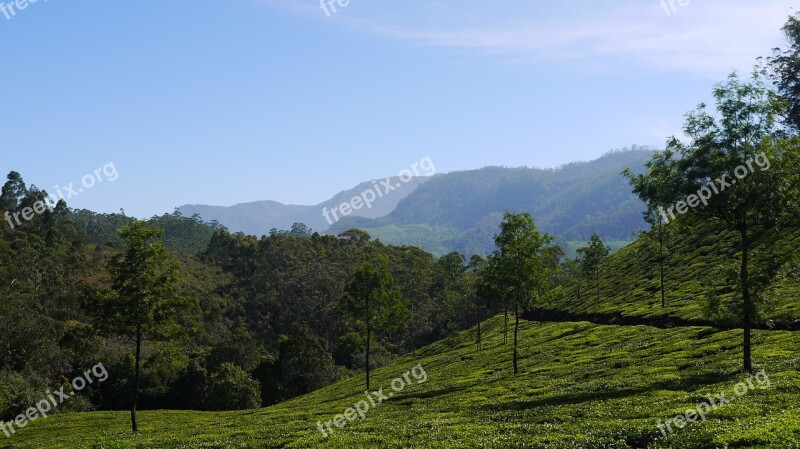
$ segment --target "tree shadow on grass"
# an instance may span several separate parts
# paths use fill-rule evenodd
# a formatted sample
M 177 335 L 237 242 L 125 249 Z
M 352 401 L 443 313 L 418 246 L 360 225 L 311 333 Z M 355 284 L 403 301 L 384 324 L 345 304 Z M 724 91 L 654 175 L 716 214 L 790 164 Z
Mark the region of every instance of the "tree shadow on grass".
M 416 399 L 428 399 L 453 393 L 462 393 L 473 387 L 475 385 L 469 385 L 461 387 L 452 386 L 436 390 L 413 394 L 397 393 L 393 402 L 397 404 L 402 404 L 405 402 L 410 402 Z
M 639 388 L 626 388 L 610 391 L 600 391 L 592 393 L 573 393 L 549 397 L 528 401 L 519 401 L 481 406 L 484 411 L 516 411 L 548 406 L 569 405 L 595 401 L 602 401 L 612 399 L 620 399 L 656 391 L 677 391 L 689 394 L 693 391 L 705 385 L 714 384 L 735 379 L 738 373 L 703 373 L 685 377 L 675 380 L 658 382 Z
M 579 326 L 579 327 L 564 332 L 558 335 L 548 338 L 536 343 L 539 345 L 541 345 L 555 341 L 559 341 L 572 336 L 583 334 L 592 329 L 591 327 Z M 582 323 L 575 323 L 576 325 Z

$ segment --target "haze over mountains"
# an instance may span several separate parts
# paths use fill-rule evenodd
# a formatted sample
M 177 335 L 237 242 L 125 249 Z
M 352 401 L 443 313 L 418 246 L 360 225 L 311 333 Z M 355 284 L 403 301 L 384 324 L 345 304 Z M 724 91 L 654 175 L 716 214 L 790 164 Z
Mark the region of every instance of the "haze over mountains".
M 375 181 L 379 183 L 384 179 L 363 182 L 351 189 L 340 192 L 328 200 L 314 206 L 300 205 L 288 205 L 274 201 L 262 201 L 238 204 L 230 207 L 201 205 L 184 205 L 177 209 L 185 216 L 199 215 L 207 222 L 215 220 L 227 227 L 232 232 L 243 232 L 249 235 L 261 236 L 268 233 L 270 229 L 289 230 L 294 223 L 303 223 L 316 231 L 323 232 L 329 228 L 330 224 L 323 215 L 323 210 L 335 208 L 368 190 L 383 188 L 375 186 Z M 426 177 L 416 177 L 402 183 L 398 177 L 387 178 L 392 185 L 397 187 L 378 198 L 369 207 L 363 207 L 352 211 L 351 216 L 370 218 L 382 217 L 392 212 L 400 201 L 413 192 L 416 187 L 430 179 Z
M 337 234 L 352 228 L 363 229 L 386 243 L 400 245 L 415 245 L 439 255 L 455 250 L 467 255 L 489 253 L 494 249 L 492 240 L 504 212 L 531 212 L 541 230 L 567 241 L 587 240 L 594 232 L 607 240 L 628 240 L 643 227 L 642 212 L 645 206 L 632 194 L 630 185 L 620 172 L 627 167 L 639 173 L 653 153 L 650 149 L 635 146 L 630 149 L 610 152 L 595 161 L 573 163 L 554 169 L 491 167 L 416 178 L 407 183 L 400 183 L 398 178 L 392 178 L 392 183 L 401 186 L 377 199 L 370 208 L 364 207 L 330 225 L 323 215 L 323 208 L 332 209 L 375 187 L 375 181 L 367 181 L 318 205 L 312 206 L 285 205 L 274 201 L 246 203 L 228 207 L 197 205 L 185 205 L 178 209 L 184 216 L 199 215 L 206 221 L 215 220 L 232 230 L 259 236 L 268 233 L 271 228 L 289 229 L 293 223 L 304 223 L 318 232 Z

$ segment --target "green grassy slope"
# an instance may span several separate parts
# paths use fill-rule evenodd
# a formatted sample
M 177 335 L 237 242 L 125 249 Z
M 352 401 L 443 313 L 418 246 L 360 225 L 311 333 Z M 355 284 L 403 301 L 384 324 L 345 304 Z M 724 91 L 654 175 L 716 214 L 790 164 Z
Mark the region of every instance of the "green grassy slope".
M 662 309 L 656 250 L 641 239 L 613 254 L 602 267 L 600 279 L 601 300 L 597 299 L 594 279 L 586 279 L 580 295 L 575 284 L 571 283 L 556 289 L 538 304 L 543 308 L 576 312 L 601 313 L 620 313 L 626 316 L 654 317 L 671 316 L 687 319 L 702 319 L 706 317 L 705 308 L 709 292 L 714 289 L 722 302 L 732 304 L 736 302 L 737 295 L 723 273 L 727 270 L 737 270 L 740 264 L 741 250 L 735 234 L 706 225 L 698 225 L 681 231 L 670 241 L 673 247 L 666 271 L 667 307 Z M 787 326 L 800 324 L 800 283 L 796 276 L 800 260 L 800 228 L 780 234 L 773 232 L 760 235 L 754 245 L 754 257 L 775 259 L 773 255 L 763 253 L 766 249 L 791 257 L 765 296 L 765 300 L 758 308 L 764 320 Z
M 741 332 L 699 328 L 659 329 L 647 327 L 600 326 L 587 323 L 522 323 L 520 376 L 511 375 L 511 347 L 503 345 L 501 335 L 502 318 L 497 317 L 484 324 L 484 350 L 476 353 L 473 329 L 399 358 L 375 373 L 373 387 L 390 391 L 391 381 L 419 364 L 427 373 L 427 381 L 419 384 L 411 377 L 410 386 L 326 439 L 316 428 L 316 422 L 330 420 L 363 398 L 363 375 L 282 404 L 256 411 L 213 413 L 156 411 L 140 413 L 141 433 L 135 437 L 129 433 L 127 412 L 58 415 L 34 422 L 11 439 L 0 440 L 0 447 L 26 449 L 88 448 L 105 440 L 104 448 L 414 448 L 490 448 L 545 447 L 549 448 L 732 447 L 800 447 L 800 362 L 796 351 L 800 343 L 800 334 L 780 331 L 755 332 L 756 365 L 767 370 L 771 385 L 767 390 L 755 388 L 709 414 L 706 422 L 696 422 L 664 439 L 655 423 L 685 412 L 711 394 L 734 396 L 733 389 L 744 377 L 738 373 Z

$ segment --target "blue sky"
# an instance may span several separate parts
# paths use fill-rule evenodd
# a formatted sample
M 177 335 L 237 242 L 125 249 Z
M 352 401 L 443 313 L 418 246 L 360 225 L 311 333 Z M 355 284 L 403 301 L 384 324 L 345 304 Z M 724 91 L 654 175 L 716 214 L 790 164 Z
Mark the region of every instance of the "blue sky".
M 297 204 L 315 204 L 365 180 L 393 175 L 429 155 L 440 172 L 478 168 L 488 165 L 553 167 L 570 161 L 594 159 L 609 150 L 637 144 L 661 146 L 667 136 L 679 132 L 683 114 L 708 97 L 712 86 L 732 70 L 749 71 L 756 58 L 785 43 L 779 30 L 797 0 L 692 0 L 667 14 L 657 0 L 484 0 L 352 0 L 329 17 L 315 0 L 144 0 L 135 2 L 40 0 L 7 20 L 0 12 L 0 107 L 2 171 L 19 170 L 27 181 L 51 192 L 112 161 L 120 176 L 113 182 L 101 183 L 70 200 L 70 206 L 147 217 L 189 203 L 224 205 L 268 199 Z

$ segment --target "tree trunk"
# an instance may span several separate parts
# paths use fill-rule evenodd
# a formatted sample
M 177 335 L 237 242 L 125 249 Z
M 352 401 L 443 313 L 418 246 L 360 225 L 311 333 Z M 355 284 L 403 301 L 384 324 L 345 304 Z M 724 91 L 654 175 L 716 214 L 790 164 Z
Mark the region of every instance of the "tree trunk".
M 506 307 L 504 310 L 504 345 L 507 344 L 508 324 L 508 310 Z
M 137 330 L 136 341 L 135 360 L 134 389 L 131 412 L 131 416 L 132 432 L 138 432 L 137 410 L 138 406 L 140 382 L 140 370 L 141 348 L 142 336 L 141 325 L 137 325 Z
M 596 271 L 596 283 L 597 297 L 598 305 L 601 301 L 600 289 L 599 278 L 599 267 Z
M 477 329 L 477 334 L 476 339 L 477 351 L 481 351 L 481 337 L 482 339 L 481 330 L 481 313 L 480 308 L 479 297 L 480 296 L 476 295 L 476 307 Z
M 744 371 L 748 373 L 752 372 L 751 348 L 752 304 L 749 288 L 748 266 L 749 262 L 749 239 L 746 225 L 742 225 L 741 230 L 742 248 L 741 281 L 742 285 L 743 309 L 744 355 Z
M 370 352 L 371 330 L 371 325 L 367 324 L 367 336 L 365 369 L 366 367 L 366 390 L 370 392 Z
M 663 236 L 660 231 L 659 236 L 660 251 L 659 254 L 660 276 L 660 283 L 662 304 L 662 308 L 666 307 L 665 281 L 664 255 L 663 252 Z
M 515 306 L 515 323 L 513 349 L 513 363 L 514 375 L 518 374 L 518 354 L 517 345 L 518 341 L 519 319 L 519 314 L 518 307 Z
M 477 336 L 476 341 L 477 347 L 477 351 L 480 351 L 481 349 L 481 336 L 482 338 L 481 331 L 481 323 L 479 319 L 477 327 Z

